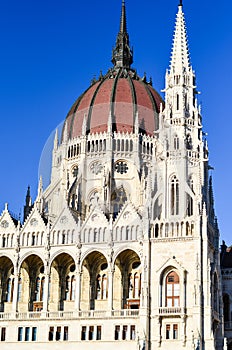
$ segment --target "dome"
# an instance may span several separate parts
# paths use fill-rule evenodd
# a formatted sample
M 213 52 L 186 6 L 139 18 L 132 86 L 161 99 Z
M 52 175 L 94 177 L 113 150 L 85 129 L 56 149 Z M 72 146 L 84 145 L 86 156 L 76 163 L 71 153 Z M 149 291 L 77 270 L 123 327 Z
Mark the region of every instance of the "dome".
M 130 133 L 136 130 L 144 134 L 153 135 L 154 131 L 158 129 L 158 116 L 162 99 L 158 93 L 152 87 L 151 82 L 146 82 L 146 77 L 140 78 L 137 74 L 135 70 L 131 69 L 131 65 L 133 62 L 133 53 L 129 44 L 129 36 L 127 32 L 126 21 L 125 4 L 123 0 L 120 23 L 120 27 L 112 57 L 113 66 L 105 76 L 100 75 L 99 79 L 94 81 L 91 85 L 76 101 L 67 115 L 65 125 L 65 134 L 69 140 L 71 140 L 82 135 L 107 132 L 108 131 Z
M 146 80 L 146 78 L 139 78 L 134 70 L 122 67 L 120 68 L 112 68 L 104 77 L 102 76 L 89 87 L 76 101 L 69 112 L 66 119 L 67 135 L 69 140 L 75 138 L 85 133 L 99 133 L 108 131 L 109 123 L 111 123 L 111 131 L 129 133 L 134 132 L 136 125 L 139 131 L 148 135 L 152 135 L 154 131 L 158 129 L 158 114 L 162 100 L 160 96 Z

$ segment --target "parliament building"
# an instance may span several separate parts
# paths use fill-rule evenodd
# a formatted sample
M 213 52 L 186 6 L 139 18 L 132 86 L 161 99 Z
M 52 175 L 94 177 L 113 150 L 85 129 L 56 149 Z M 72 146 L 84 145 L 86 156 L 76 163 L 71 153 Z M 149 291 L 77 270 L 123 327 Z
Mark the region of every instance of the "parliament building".
M 232 295 L 232 252 L 224 243 L 219 251 L 219 231 L 214 209 L 212 179 L 209 173 L 208 145 L 202 126 L 201 109 L 197 99 L 196 77 L 190 61 L 185 19 L 182 1 L 178 4 L 174 33 L 171 61 L 166 73 L 163 98 L 154 88 L 146 76 L 140 77 L 132 66 L 134 53 L 130 45 L 126 19 L 126 4 L 122 0 L 120 25 L 112 55 L 112 63 L 106 75 L 101 74 L 75 102 L 68 113 L 60 133 L 55 132 L 52 154 L 50 183 L 45 188 L 42 176 L 39 181 L 37 197 L 33 201 L 28 188 L 22 221 L 15 220 L 10 213 L 7 203 L 0 217 L 0 350 L 19 349 L 45 350 L 49 349 L 152 350 L 194 350 L 232 349 L 232 323 L 230 302 Z

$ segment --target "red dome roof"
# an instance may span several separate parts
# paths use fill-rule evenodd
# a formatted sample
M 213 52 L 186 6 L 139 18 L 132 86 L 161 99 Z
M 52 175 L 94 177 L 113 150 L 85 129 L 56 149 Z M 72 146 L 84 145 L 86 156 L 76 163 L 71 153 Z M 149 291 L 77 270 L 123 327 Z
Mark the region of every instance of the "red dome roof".
M 126 132 L 130 133 L 136 130 L 149 135 L 152 135 L 154 131 L 158 129 L 158 115 L 161 103 L 163 102 L 160 96 L 152 87 L 150 83 L 147 83 L 145 78 L 139 78 L 135 71 L 130 68 L 133 61 L 133 52 L 130 47 L 129 42 L 129 36 L 127 32 L 125 2 L 122 0 L 120 27 L 112 57 L 112 62 L 114 66 L 104 77 L 100 76 L 99 80 L 93 83 L 77 100 L 72 107 L 66 118 L 66 128 L 68 139 L 72 139 L 84 134 L 105 132 L 107 131 Z
M 159 94 L 153 89 L 150 83 L 147 83 L 145 78 L 142 79 L 137 76 L 136 72 L 130 69 L 113 67 L 104 77 L 101 76 L 98 81 L 94 82 L 76 101 L 69 112 L 66 119 L 66 123 L 68 139 L 72 139 L 80 136 L 83 132 L 83 126 L 87 128 L 83 133 L 98 133 L 107 131 L 110 123 L 110 130 L 118 132 L 133 132 L 137 123 L 137 126 L 142 133 L 152 135 L 154 131 L 158 129 L 158 114 L 160 109 L 160 105 L 163 101 Z M 136 117 L 138 114 L 138 120 Z

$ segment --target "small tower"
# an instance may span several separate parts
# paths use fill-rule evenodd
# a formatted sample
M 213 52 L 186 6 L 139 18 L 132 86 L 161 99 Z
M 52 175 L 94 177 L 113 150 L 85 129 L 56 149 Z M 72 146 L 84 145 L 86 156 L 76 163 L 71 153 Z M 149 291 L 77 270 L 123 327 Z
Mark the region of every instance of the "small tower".
M 25 202 L 24 209 L 24 214 L 23 221 L 24 223 L 29 214 L 33 206 L 32 204 L 32 200 L 30 192 L 30 186 L 28 186 Z

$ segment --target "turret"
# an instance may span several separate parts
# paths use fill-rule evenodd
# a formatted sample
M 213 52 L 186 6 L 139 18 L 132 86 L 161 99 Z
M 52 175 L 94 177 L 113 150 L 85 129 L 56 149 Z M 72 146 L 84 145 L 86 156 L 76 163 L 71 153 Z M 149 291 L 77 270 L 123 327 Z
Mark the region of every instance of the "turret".
M 25 221 L 31 210 L 33 206 L 32 204 L 32 200 L 30 192 L 30 186 L 28 186 L 25 202 L 24 211 L 23 223 Z

